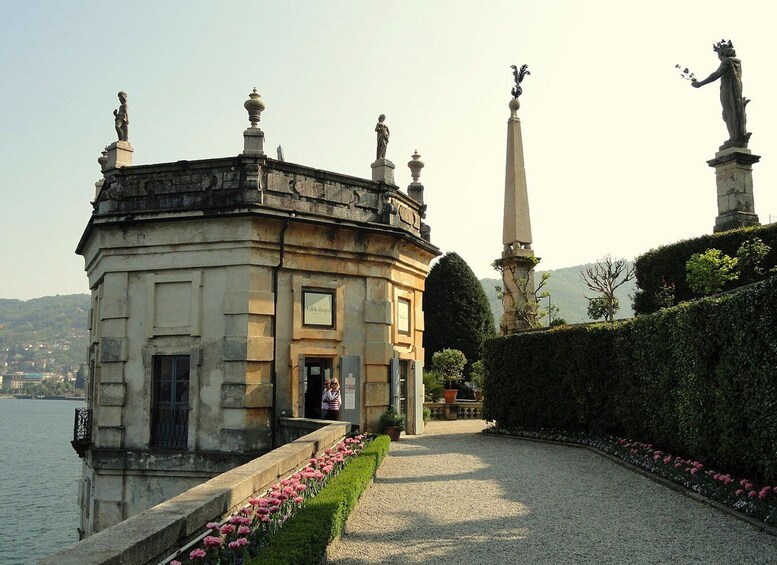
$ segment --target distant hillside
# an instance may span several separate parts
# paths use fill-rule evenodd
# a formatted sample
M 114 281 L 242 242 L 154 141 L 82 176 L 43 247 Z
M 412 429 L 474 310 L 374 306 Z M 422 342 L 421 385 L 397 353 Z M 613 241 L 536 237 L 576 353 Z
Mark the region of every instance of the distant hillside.
M 585 295 L 592 295 L 580 278 L 580 272 L 594 263 L 547 271 L 551 275 L 544 288 L 550 292 L 551 303 L 559 307 L 558 317 L 565 319 L 569 323 L 591 322 L 587 314 L 587 302 Z M 634 315 L 632 307 L 632 297 L 635 287 L 635 281 L 631 280 L 615 291 L 620 303 L 620 309 L 615 318 L 628 318 Z M 502 305 L 496 295 L 494 287 L 502 284 L 501 279 L 480 279 L 489 301 L 497 326 L 503 313 Z M 544 271 L 536 271 L 535 280 L 539 281 Z M 547 299 L 543 299 L 542 307 L 547 308 Z
M 87 319 L 90 306 L 90 295 L 84 294 L 37 298 L 25 301 L 9 299 L 0 299 L 0 353 L 11 352 L 27 362 L 32 363 L 37 359 L 47 359 L 50 363 L 65 364 L 85 363 L 87 336 Z M 29 345 L 38 345 L 30 350 Z

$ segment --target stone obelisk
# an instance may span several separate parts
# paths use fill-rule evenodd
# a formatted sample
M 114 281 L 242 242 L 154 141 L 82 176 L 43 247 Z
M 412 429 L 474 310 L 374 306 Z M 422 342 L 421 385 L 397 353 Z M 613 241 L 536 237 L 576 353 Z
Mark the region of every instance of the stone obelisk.
M 532 240 L 527 187 L 520 120 L 517 114 L 520 104 L 518 98 L 522 91 L 520 83 L 528 73 L 527 66 L 523 65 L 520 70 L 513 66 L 516 83 L 509 105 L 511 113 L 508 123 L 507 137 L 502 250 L 502 257 L 493 263 L 501 271 L 504 313 L 500 325 L 500 334 L 506 335 L 537 326 L 534 272 L 534 267 L 539 261 L 531 248 Z

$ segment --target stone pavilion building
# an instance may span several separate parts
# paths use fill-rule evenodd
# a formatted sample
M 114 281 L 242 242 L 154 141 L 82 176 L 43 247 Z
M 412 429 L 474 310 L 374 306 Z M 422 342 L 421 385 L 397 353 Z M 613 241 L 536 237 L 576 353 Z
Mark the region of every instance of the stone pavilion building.
M 430 262 L 440 252 L 429 241 L 417 153 L 410 163 L 414 181 L 404 193 L 393 183 L 394 164 L 382 157 L 372 164 L 372 179 L 357 178 L 268 157 L 264 151 L 264 134 L 257 124 L 265 104 L 254 90 L 246 104 L 252 124 L 244 133 L 244 153 L 231 157 L 133 166 L 131 145 L 125 138 L 109 146 L 100 161 L 103 169 L 90 219 L 76 250 L 85 260 L 92 297 L 87 407 L 78 415 L 74 445 L 83 459 L 81 537 L 108 527 L 283 443 L 280 427 L 291 419 L 319 419 L 322 382 L 336 376 L 342 385 L 343 403 L 340 417 L 363 430 L 378 431 L 379 416 L 392 404 L 407 416 L 407 433 L 422 433 L 423 288 Z

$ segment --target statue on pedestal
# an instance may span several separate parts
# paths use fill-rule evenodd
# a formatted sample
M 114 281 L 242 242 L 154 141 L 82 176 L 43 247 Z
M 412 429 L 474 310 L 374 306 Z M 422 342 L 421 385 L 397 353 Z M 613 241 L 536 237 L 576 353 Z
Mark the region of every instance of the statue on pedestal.
M 121 90 L 118 94 L 118 98 L 120 102 L 120 107 L 112 112 L 115 118 L 115 127 L 118 137 L 118 141 L 128 141 L 128 116 L 127 97 L 127 93 Z
M 745 107 L 750 100 L 742 96 L 742 78 L 741 61 L 737 58 L 732 41 L 722 40 L 712 46 L 721 62 L 717 70 L 701 81 L 693 80 L 691 84 L 695 89 L 720 79 L 720 96 L 722 107 L 722 116 L 728 130 L 729 139 L 721 146 L 721 150 L 728 147 L 746 147 L 751 134 L 746 129 L 746 120 Z
M 390 134 L 388 126 L 384 124 L 385 119 L 385 115 L 381 114 L 378 119 L 378 122 L 375 127 L 375 131 L 377 132 L 377 145 L 376 160 L 386 159 L 386 151 Z

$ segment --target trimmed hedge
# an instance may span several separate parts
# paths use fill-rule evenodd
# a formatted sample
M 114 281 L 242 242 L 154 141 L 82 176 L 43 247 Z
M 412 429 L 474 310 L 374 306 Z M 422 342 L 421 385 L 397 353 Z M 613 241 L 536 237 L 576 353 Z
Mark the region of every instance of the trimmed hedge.
M 737 229 L 703 236 L 678 242 L 651 250 L 638 257 L 635 261 L 637 291 L 634 298 L 634 310 L 637 315 L 655 312 L 663 305 L 657 303 L 655 298 L 664 281 L 675 285 L 675 304 L 693 299 L 695 297 L 686 280 L 686 263 L 693 254 L 701 253 L 711 248 L 716 248 L 733 257 L 742 243 L 756 236 L 771 247 L 771 251 L 764 260 L 763 266 L 766 270 L 777 265 L 777 224 Z M 729 284 L 724 290 L 730 290 L 754 281 L 746 280 L 737 280 Z
M 620 323 L 561 327 L 542 332 L 521 334 L 487 341 L 485 348 L 484 418 L 497 421 L 500 427 L 530 429 L 551 428 L 576 432 L 609 433 L 656 444 L 663 449 L 688 455 L 705 463 L 765 482 L 777 482 L 777 276 L 727 295 L 699 300 Z
M 262 548 L 258 556 L 246 563 L 249 565 L 307 565 L 321 562 L 327 547 L 341 532 L 348 517 L 363 491 L 367 488 L 382 460 L 388 452 L 390 441 L 388 436 L 382 435 L 377 437 L 356 457 L 322 489 L 320 493 L 305 503 L 303 507 L 283 525 L 279 532 L 272 537 L 268 545 Z

